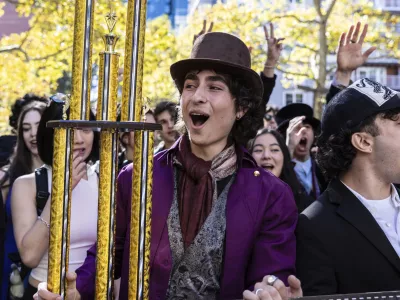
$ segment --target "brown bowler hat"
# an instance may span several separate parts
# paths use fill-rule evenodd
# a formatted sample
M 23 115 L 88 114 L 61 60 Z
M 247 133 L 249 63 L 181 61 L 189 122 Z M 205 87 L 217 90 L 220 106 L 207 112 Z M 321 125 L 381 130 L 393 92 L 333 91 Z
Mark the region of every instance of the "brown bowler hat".
M 263 91 L 263 85 L 260 77 L 256 72 L 251 69 L 251 60 L 250 53 L 247 46 L 238 38 L 230 34 L 219 32 L 211 32 L 202 35 L 196 39 L 189 59 L 179 61 L 171 65 L 170 70 L 171 76 L 180 89 L 183 85 L 186 74 L 191 71 L 209 69 L 242 78 L 247 82 L 247 86 L 253 90 L 258 96 L 262 97 Z

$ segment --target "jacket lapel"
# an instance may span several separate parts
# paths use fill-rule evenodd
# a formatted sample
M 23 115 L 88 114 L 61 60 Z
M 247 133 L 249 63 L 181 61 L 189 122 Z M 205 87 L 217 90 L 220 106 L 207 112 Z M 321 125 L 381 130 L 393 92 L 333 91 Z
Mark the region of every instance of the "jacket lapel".
M 359 232 L 365 236 L 371 243 L 374 246 L 400 271 L 400 259 L 383 231 L 369 211 L 351 191 L 338 180 L 336 180 L 330 184 L 329 191 L 329 198 L 332 203 L 340 204 L 336 212 L 352 225 L 359 230 Z
M 152 205 L 152 218 L 151 251 L 151 266 L 153 265 L 155 257 L 159 248 L 166 245 L 159 245 L 163 241 L 162 238 L 163 234 L 166 229 L 168 215 L 169 213 L 173 198 L 173 193 L 174 183 L 172 162 L 169 159 L 166 152 L 163 156 L 154 159 L 160 160 L 154 162 L 153 186 L 158 188 L 153 188 Z

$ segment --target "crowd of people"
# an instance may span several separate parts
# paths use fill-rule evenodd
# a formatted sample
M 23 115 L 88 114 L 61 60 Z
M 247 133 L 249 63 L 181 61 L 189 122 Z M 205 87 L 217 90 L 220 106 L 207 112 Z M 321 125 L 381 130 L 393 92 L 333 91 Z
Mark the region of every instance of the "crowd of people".
M 321 121 L 314 116 L 313 109 L 306 104 L 296 103 L 277 109 L 268 105 L 276 80 L 275 70 L 282 50 L 283 39 L 274 37 L 273 25 L 264 28 L 267 47 L 265 67 L 259 74 L 251 69 L 250 49 L 234 35 L 204 29 L 196 36 L 190 58 L 171 64 L 171 76 L 180 94 L 179 104 L 165 99 L 146 112 L 145 121 L 162 124 L 155 150 L 153 175 L 150 276 L 150 299 L 214 299 L 283 300 L 304 296 L 400 290 L 400 200 L 396 184 L 400 184 L 400 144 L 400 97 L 395 90 L 367 78 L 352 82 L 351 74 L 365 62 L 376 47 L 361 51 L 369 26 L 358 23 L 341 36 L 337 51 L 337 70 L 326 99 L 326 104 Z M 48 257 L 53 148 L 53 130 L 45 126 L 48 121 L 62 119 L 66 99 L 59 94 L 46 98 L 28 94 L 15 102 L 10 120 L 14 135 L 1 138 L 0 196 L 2 212 L 1 299 L 62 299 L 46 289 Z M 97 131 L 83 129 L 75 131 L 72 168 L 72 207 L 70 251 L 67 297 L 71 299 L 95 299 L 95 275 L 98 185 L 99 135 Z M 128 299 L 131 200 L 134 134 L 126 132 L 120 134 L 120 144 L 116 226 L 114 292 L 118 299 Z

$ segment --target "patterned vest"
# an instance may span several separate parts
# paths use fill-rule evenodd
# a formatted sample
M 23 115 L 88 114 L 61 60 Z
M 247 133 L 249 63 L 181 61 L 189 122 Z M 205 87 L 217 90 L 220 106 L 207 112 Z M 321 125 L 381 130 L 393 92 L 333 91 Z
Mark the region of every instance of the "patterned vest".
M 223 260 L 225 234 L 226 226 L 226 216 L 225 211 L 227 198 L 230 187 L 234 180 L 234 175 L 230 180 L 218 198 L 213 201 L 213 206 L 211 212 L 199 232 L 190 246 L 185 250 L 181 230 L 177 194 L 177 178 L 175 169 L 174 182 L 174 198 L 167 221 L 169 238 L 172 255 L 173 265 L 169 282 L 169 288 L 167 294 L 167 299 L 217 299 L 220 288 L 220 278 Z

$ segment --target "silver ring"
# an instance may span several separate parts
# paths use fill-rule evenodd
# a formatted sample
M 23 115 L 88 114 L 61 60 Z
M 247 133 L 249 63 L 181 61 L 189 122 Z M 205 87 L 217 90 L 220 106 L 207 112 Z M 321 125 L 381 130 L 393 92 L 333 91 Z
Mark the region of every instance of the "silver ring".
M 255 293 L 258 297 L 258 292 L 262 292 L 264 290 L 262 289 L 257 289 Z
M 269 275 L 267 279 L 267 284 L 271 286 L 275 285 L 274 284 L 278 279 L 279 278 L 273 275 Z

